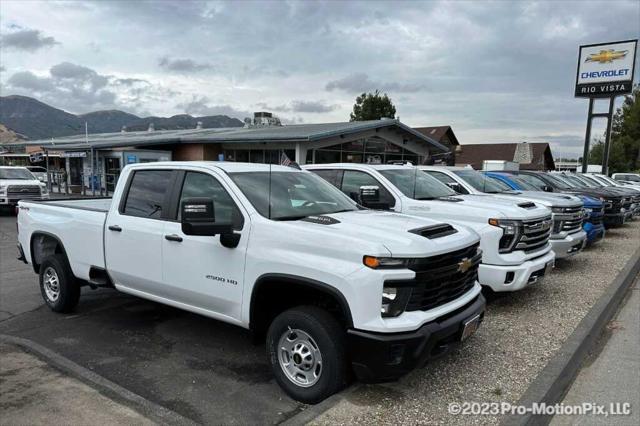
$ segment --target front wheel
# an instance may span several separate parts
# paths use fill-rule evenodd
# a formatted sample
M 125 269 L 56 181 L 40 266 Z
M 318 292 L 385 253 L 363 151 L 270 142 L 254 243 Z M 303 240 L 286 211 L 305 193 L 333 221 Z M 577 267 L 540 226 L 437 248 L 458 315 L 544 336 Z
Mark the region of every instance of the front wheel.
M 66 257 L 61 254 L 55 254 L 44 259 L 40 267 L 40 283 L 41 293 L 46 303 L 53 311 L 63 313 L 70 312 L 77 306 L 80 295 L 80 287 L 69 266 Z
M 334 317 L 324 310 L 313 306 L 302 306 L 287 310 L 276 317 L 270 326 L 267 335 L 267 351 L 273 372 L 277 381 L 289 396 L 301 402 L 313 404 L 321 401 L 342 388 L 345 383 L 347 370 L 345 336 L 344 329 Z

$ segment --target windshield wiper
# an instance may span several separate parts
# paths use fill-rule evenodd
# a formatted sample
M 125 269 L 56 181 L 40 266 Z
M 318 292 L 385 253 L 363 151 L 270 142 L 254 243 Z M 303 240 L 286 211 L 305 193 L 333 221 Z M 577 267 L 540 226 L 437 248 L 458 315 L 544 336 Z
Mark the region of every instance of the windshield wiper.
M 321 214 L 333 214 L 345 212 L 355 211 L 357 210 L 351 209 L 344 209 L 340 210 L 331 212 L 323 213 Z
M 415 200 L 432 200 L 436 199 L 436 197 L 416 197 Z M 440 198 L 439 196 L 438 198 Z
M 272 220 L 281 221 L 291 221 L 300 220 L 305 218 L 309 216 L 307 215 L 293 215 L 291 216 L 284 216 L 280 217 L 272 218 Z

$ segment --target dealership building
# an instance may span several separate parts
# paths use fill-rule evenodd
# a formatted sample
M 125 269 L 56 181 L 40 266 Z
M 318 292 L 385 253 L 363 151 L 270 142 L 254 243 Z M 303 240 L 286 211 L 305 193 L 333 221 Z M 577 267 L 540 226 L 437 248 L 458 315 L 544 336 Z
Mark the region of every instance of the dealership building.
M 50 169 L 57 166 L 66 170 L 68 183 L 73 186 L 88 185 L 93 158 L 94 174 L 102 177 L 102 186 L 113 186 L 122 168 L 127 164 L 156 161 L 231 161 L 265 163 L 279 163 L 284 154 L 291 160 L 301 164 L 348 162 L 383 164 L 408 161 L 414 164 L 422 164 L 432 162 L 449 151 L 447 146 L 395 119 L 333 123 L 282 125 L 268 113 L 256 113 L 253 120 L 247 120 L 245 127 L 169 130 L 154 130 L 152 126 L 146 131 L 107 133 L 71 136 L 52 139 L 28 141 L 22 143 L 27 154 L 43 153 L 44 158 L 57 159 L 50 164 Z

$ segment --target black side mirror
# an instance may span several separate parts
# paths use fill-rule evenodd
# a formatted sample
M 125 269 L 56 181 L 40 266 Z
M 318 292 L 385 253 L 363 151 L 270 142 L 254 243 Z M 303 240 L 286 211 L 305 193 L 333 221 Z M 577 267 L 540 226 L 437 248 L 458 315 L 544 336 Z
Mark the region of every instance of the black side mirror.
M 380 197 L 380 190 L 379 186 L 372 185 L 370 186 L 361 186 L 359 194 L 358 193 L 356 201 L 363 206 L 373 209 L 380 210 L 389 210 L 391 206 L 387 203 L 381 202 Z
M 182 232 L 186 235 L 209 236 L 233 234 L 233 225 L 230 223 L 216 223 L 214 203 L 212 199 L 208 198 L 189 198 L 182 201 L 181 210 L 181 224 Z
M 463 191 L 461 184 L 457 182 L 450 182 L 445 184 L 451 189 L 458 193 L 462 193 Z
M 544 185 L 542 188 L 543 191 L 546 192 L 553 192 L 553 188 L 552 187 L 548 185 Z

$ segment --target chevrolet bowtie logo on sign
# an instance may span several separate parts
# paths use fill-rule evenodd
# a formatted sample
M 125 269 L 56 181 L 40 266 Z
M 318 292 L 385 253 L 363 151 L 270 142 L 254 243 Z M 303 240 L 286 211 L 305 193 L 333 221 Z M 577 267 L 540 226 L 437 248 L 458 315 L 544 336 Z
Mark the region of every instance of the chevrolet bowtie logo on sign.
M 613 49 L 606 50 L 600 50 L 600 53 L 590 54 L 585 60 L 585 62 L 589 62 L 610 63 L 616 60 L 626 57 L 628 50 L 621 51 L 617 51 Z
M 458 272 L 465 273 L 473 266 L 473 262 L 469 259 L 468 258 L 464 258 L 461 262 L 458 263 Z
M 592 98 L 601 97 L 610 97 L 630 93 L 633 85 L 635 57 L 637 45 L 637 39 L 617 42 L 580 46 L 575 92 L 575 96 Z

